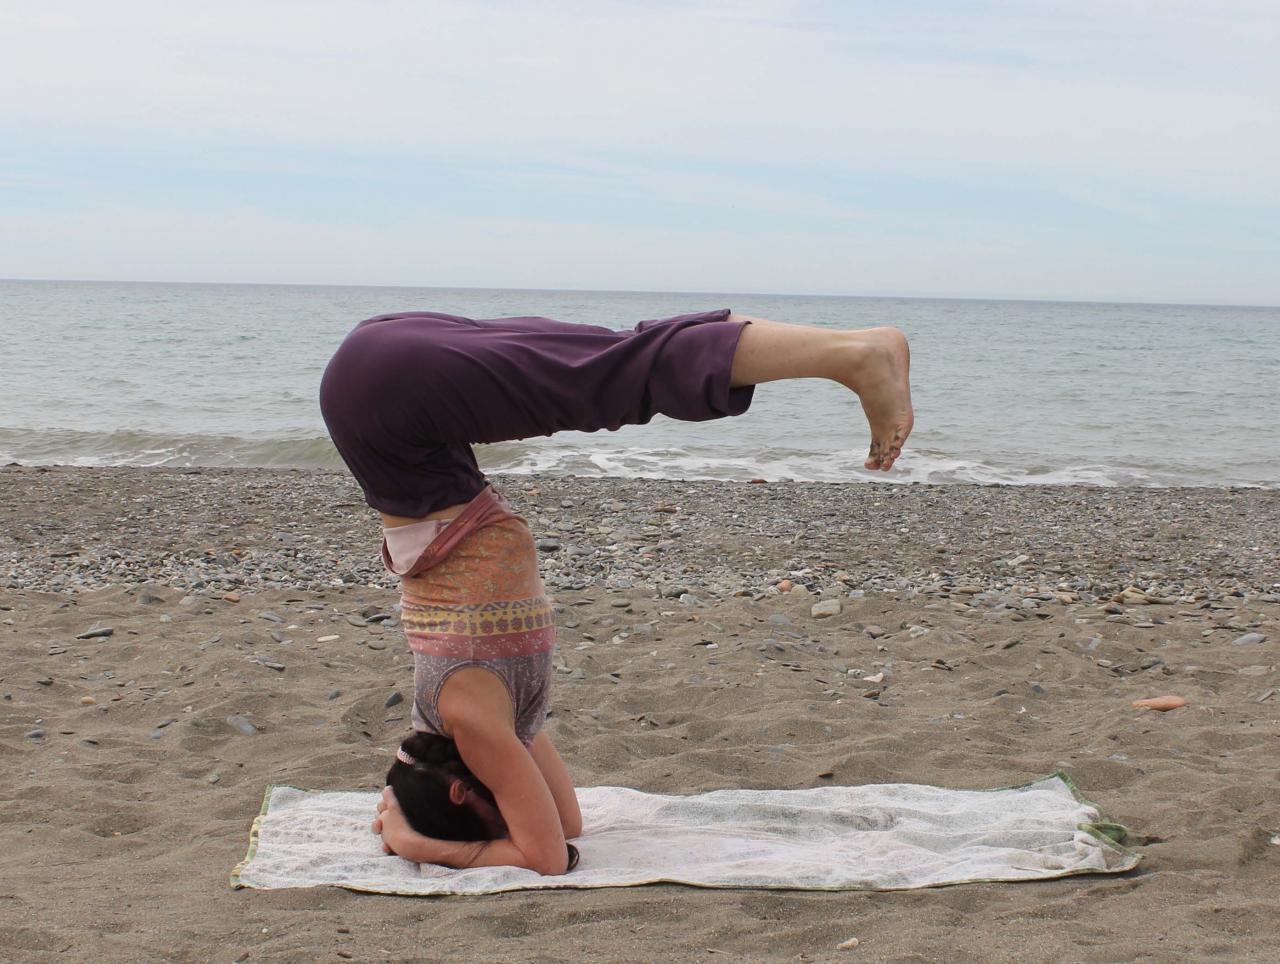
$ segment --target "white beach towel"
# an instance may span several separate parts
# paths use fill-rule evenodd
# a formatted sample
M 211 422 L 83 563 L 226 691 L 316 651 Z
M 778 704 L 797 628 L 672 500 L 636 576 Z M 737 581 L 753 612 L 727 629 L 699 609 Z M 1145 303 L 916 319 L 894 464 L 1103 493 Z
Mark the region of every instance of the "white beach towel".
M 668 796 L 613 786 L 578 790 L 584 823 L 578 868 L 563 876 L 547 877 L 519 868 L 499 867 L 458 870 L 414 863 L 382 853 L 380 839 L 369 830 L 378 795 L 373 792 L 319 792 L 279 786 L 269 788 L 251 833 L 249 853 L 231 876 L 232 886 L 265 889 L 332 885 L 361 891 L 409 895 L 477 895 L 524 889 L 610 887 L 669 882 L 699 886 L 821 890 L 897 890 L 968 882 L 1048 879 L 1083 873 L 1118 873 L 1134 868 L 1141 856 L 1122 847 L 1123 828 L 1102 822 L 1097 808 L 1081 800 L 1069 778 L 1059 773 L 1019 787 L 972 791 L 903 784 L 785 790 L 721 790 L 690 796 Z

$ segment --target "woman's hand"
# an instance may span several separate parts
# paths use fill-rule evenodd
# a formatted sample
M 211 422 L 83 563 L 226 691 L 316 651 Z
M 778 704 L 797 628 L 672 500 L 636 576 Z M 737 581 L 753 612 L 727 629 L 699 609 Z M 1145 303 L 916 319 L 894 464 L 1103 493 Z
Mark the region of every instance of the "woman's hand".
M 433 841 L 412 829 L 402 811 L 390 786 L 384 788 L 382 795 L 377 804 L 377 814 L 372 823 L 372 832 L 381 835 L 385 853 L 396 854 L 416 862 L 430 862 L 425 854 L 430 848 Z

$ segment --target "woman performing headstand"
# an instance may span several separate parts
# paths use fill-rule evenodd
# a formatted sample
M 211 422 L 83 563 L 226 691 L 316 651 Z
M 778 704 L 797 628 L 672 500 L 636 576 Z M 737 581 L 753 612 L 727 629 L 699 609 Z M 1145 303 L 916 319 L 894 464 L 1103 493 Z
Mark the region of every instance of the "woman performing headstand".
M 333 441 L 383 524 L 383 564 L 401 579 L 403 629 L 415 659 L 414 733 L 398 748 L 373 825 L 387 851 L 413 861 L 456 867 L 512 865 L 555 876 L 573 868 L 582 818 L 569 772 L 542 726 L 547 714 L 555 628 L 529 526 L 479 469 L 470 445 L 647 423 L 656 414 L 700 422 L 746 412 L 758 383 L 805 377 L 833 379 L 857 394 L 872 431 L 866 469 L 889 471 L 912 428 L 908 344 L 898 329 L 835 330 L 738 315 L 724 309 L 649 321 L 621 331 L 536 317 L 477 320 L 430 312 L 384 315 L 362 322 L 347 336 L 325 370 L 320 389 L 320 406 Z

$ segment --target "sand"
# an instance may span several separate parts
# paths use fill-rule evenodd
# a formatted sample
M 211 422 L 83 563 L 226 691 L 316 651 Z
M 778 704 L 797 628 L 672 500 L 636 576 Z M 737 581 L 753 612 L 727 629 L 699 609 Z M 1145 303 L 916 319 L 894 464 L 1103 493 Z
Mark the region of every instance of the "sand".
M 1130 875 L 881 894 L 701 890 L 675 886 L 422 900 L 325 890 L 233 891 L 227 886 L 268 783 L 317 788 L 376 788 L 408 721 L 407 703 L 385 704 L 411 689 L 411 663 L 394 622 L 395 584 L 378 571 L 375 520 L 348 479 L 334 473 L 9 468 L 0 471 L 0 826 L 0 936 L 8 960 L 493 960 L 1260 961 L 1280 958 L 1280 742 L 1280 596 L 1280 491 L 709 483 L 495 477 L 532 523 L 560 620 L 559 667 L 548 729 L 580 785 L 621 784 L 658 792 L 906 781 L 972 788 L 1012 785 L 1062 768 L 1109 817 L 1127 825 L 1145 861 Z M 1131 700 L 1170 692 L 1191 702 L 1169 713 L 1132 709 Z M 813 616 L 820 600 L 839 601 L 838 615 Z

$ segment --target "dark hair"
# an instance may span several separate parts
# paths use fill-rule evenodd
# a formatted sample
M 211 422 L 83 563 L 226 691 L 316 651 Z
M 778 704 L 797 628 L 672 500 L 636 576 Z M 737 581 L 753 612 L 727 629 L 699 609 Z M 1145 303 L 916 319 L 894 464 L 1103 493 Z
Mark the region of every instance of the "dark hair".
M 423 836 L 456 841 L 483 841 L 492 839 L 492 831 L 473 809 L 465 804 L 455 804 L 448 793 L 455 779 L 496 808 L 497 804 L 491 791 L 473 774 L 462 760 L 453 740 L 434 734 L 416 732 L 402 742 L 401 750 L 416 761 L 412 766 L 397 759 L 388 771 L 386 780 L 410 826 Z

